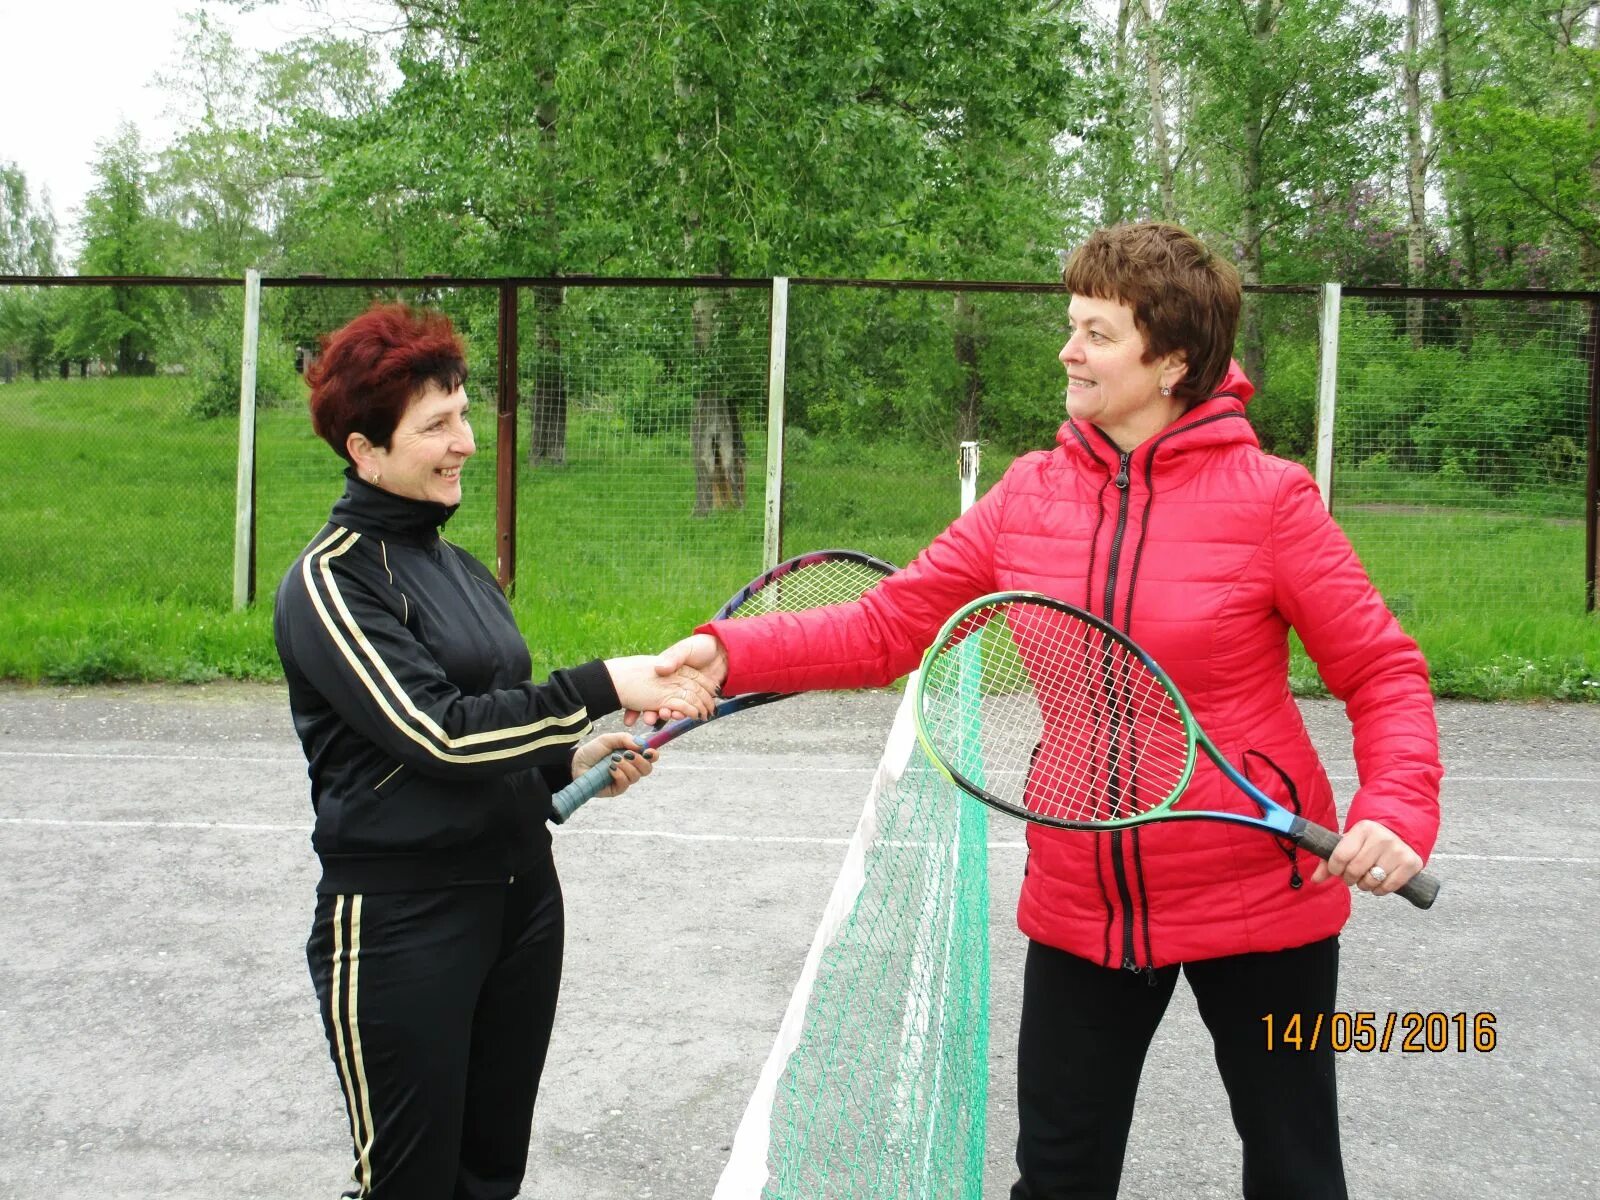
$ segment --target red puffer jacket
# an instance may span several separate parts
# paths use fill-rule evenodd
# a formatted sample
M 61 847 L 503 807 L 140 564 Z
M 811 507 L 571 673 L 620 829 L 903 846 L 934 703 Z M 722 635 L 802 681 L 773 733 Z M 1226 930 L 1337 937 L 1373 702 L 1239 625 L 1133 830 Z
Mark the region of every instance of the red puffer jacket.
M 1302 466 L 1263 454 L 1244 413 L 1252 386 L 1234 365 L 1218 393 L 1127 455 L 1094 426 L 1065 422 L 1055 450 L 1021 456 L 987 494 L 902 571 L 857 605 L 710 624 L 729 652 L 729 693 L 879 686 L 912 670 L 946 618 L 963 603 L 994 590 L 1027 589 L 1051 594 L 1095 612 L 1125 630 L 1167 670 L 1220 752 L 1284 806 L 1336 829 L 1334 796 L 1288 688 L 1288 630 L 1293 625 L 1331 691 L 1346 703 L 1361 782 L 1347 816 L 1381 821 L 1426 858 L 1437 836 L 1440 766 L 1432 700 L 1423 656 L 1390 614 Z M 1107 966 L 1134 968 L 1305 945 L 1340 931 L 1351 909 L 1345 886 L 1305 884 L 1317 860 L 1260 831 L 1223 822 L 1189 821 L 1095 834 L 1027 827 L 1030 854 L 1017 917 L 1026 936 Z M 1256 811 L 1202 754 L 1188 792 L 1193 807 Z

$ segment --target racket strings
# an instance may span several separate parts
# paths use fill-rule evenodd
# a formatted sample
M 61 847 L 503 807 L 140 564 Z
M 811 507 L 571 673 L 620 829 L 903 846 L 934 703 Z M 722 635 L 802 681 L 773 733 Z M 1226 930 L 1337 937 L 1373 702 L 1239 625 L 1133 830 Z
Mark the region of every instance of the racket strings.
M 1148 812 L 1166 802 L 1184 781 L 1193 750 L 1180 709 L 1158 677 L 1125 644 L 1066 612 L 1033 602 L 1011 601 L 975 611 L 955 629 L 929 664 L 924 689 L 924 724 L 943 758 L 1006 806 L 1063 822 L 1095 824 Z
M 857 600 L 885 577 L 884 571 L 871 564 L 851 559 L 818 558 L 813 560 L 803 560 L 787 570 L 766 579 L 763 585 L 748 592 L 729 613 L 728 617 L 739 618 L 782 612 L 797 612 Z

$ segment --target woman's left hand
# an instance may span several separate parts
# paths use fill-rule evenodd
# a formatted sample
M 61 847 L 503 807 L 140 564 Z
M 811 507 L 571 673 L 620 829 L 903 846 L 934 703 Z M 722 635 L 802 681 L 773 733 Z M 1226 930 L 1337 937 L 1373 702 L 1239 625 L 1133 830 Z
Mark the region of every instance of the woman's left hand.
M 1312 884 L 1338 878 L 1346 884 L 1377 895 L 1385 895 L 1399 889 L 1423 868 L 1423 860 L 1414 850 L 1389 828 L 1376 821 L 1362 820 L 1350 827 L 1338 843 L 1327 862 L 1319 864 L 1312 877 Z
M 633 734 L 625 732 L 603 734 L 584 744 L 575 751 L 572 761 L 572 775 L 575 780 L 589 769 L 609 756 L 613 759 L 611 774 L 612 783 L 597 795 L 604 797 L 616 797 L 651 772 L 659 752 L 653 749 L 639 750 Z

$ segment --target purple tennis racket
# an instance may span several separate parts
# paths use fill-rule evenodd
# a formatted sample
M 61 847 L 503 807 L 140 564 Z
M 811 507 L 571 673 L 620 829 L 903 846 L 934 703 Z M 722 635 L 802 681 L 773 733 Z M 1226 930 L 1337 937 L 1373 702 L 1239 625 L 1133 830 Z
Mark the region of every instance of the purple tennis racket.
M 715 614 L 714 620 L 741 618 L 780 612 L 795 612 L 854 601 L 898 569 L 892 564 L 858 551 L 837 549 L 808 552 L 784 561 L 744 586 Z M 660 747 L 691 730 L 728 715 L 787 698 L 790 693 L 763 692 L 723 698 L 706 719 L 684 718 L 640 734 L 635 740 L 641 749 Z M 594 766 L 552 797 L 552 821 L 561 825 L 580 807 L 612 783 L 609 758 Z

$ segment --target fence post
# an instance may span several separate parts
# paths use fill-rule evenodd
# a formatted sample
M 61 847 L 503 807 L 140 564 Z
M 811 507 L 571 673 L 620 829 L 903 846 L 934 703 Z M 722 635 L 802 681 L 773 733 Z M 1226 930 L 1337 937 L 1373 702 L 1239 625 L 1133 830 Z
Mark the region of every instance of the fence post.
M 517 482 L 518 332 L 517 286 L 503 283 L 499 291 L 497 363 L 496 519 L 497 523 L 496 562 L 497 577 L 503 591 L 511 596 L 515 583 Z
M 1323 284 L 1320 323 L 1320 343 L 1317 428 L 1316 437 L 1316 480 L 1326 509 L 1331 512 L 1336 388 L 1339 342 L 1339 321 L 1342 285 L 1335 282 Z
M 239 440 L 236 473 L 236 509 L 233 572 L 233 609 L 238 612 L 254 602 L 255 594 L 255 434 L 256 386 L 261 280 L 259 270 L 249 268 L 245 275 L 239 411 Z
M 1589 399 L 1586 438 L 1587 450 L 1586 503 L 1586 547 L 1585 612 L 1595 612 L 1597 549 L 1600 545 L 1600 479 L 1600 299 L 1589 300 L 1590 319 L 1589 342 Z
M 769 341 L 768 399 L 763 569 L 770 569 L 779 563 L 782 547 L 782 503 L 784 432 L 784 390 L 785 386 L 788 277 L 773 277 L 771 294 L 771 323 Z

